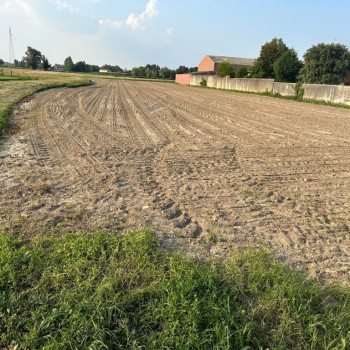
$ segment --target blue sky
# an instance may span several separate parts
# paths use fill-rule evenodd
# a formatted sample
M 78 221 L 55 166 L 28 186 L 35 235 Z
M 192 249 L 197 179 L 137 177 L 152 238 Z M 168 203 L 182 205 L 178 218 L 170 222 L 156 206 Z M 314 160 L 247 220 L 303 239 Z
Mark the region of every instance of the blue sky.
M 15 57 L 21 60 L 28 46 L 34 47 L 46 55 L 51 63 L 62 63 L 67 56 L 71 56 L 74 62 L 84 59 L 87 63 L 101 65 L 106 63 L 127 68 L 154 63 L 176 69 L 179 65 L 196 66 L 206 54 L 253 58 L 258 57 L 261 45 L 275 37 L 282 38 L 288 47 L 292 47 L 298 52 L 300 59 L 308 48 L 321 42 L 329 43 L 338 42 L 350 47 L 350 1 L 346 0 L 331 1 L 319 0 L 230 0 L 202 1 L 194 0 L 21 0 L 0 0 L 0 58 L 8 61 L 8 26 L 12 28 Z

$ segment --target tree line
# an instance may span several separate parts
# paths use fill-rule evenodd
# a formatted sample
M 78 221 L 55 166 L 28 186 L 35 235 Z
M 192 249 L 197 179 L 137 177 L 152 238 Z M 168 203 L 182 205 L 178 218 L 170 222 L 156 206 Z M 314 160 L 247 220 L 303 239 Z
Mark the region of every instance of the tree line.
M 282 82 L 297 82 L 323 84 L 339 84 L 344 83 L 347 73 L 350 72 L 350 52 L 346 46 L 338 43 L 333 43 L 329 44 L 321 43 L 313 46 L 307 50 L 303 57 L 303 62 L 299 59 L 296 51 L 285 44 L 281 38 L 273 38 L 270 42 L 266 42 L 261 48 L 259 56 L 250 68 L 240 67 L 234 71 L 231 65 L 227 62 L 223 62 L 219 65 L 218 72 L 218 76 L 225 76 L 229 75 L 237 78 L 270 78 Z M 131 70 L 123 69 L 117 65 L 114 66 L 106 64 L 101 68 L 105 68 L 116 75 L 128 76 L 138 78 L 161 79 L 170 79 L 174 80 L 176 74 L 183 74 L 197 71 L 197 67 L 188 67 L 181 65 L 176 69 L 171 69 L 154 64 L 148 64 L 145 66 L 133 67 Z M 15 66 L 46 70 L 53 69 L 46 56 L 39 51 L 33 48 L 28 46 L 25 55 L 21 61 L 15 60 Z M 64 60 L 64 70 L 68 72 L 77 72 L 96 73 L 100 71 L 100 66 L 87 64 L 84 60 L 74 63 L 70 56 Z M 5 63 L 0 58 L 0 65 Z
M 347 73 L 350 72 L 350 52 L 346 46 L 338 43 L 327 44 L 323 43 L 313 46 L 307 50 L 303 57 L 303 61 L 299 60 L 297 53 L 294 49 L 287 46 L 281 38 L 273 38 L 270 42 L 266 42 L 261 48 L 259 57 L 255 61 L 252 67 L 248 69 L 241 67 L 234 72 L 232 66 L 227 62 L 222 62 L 218 68 L 218 75 L 223 77 L 228 75 L 240 78 L 246 77 L 257 78 L 269 78 L 274 79 L 279 82 L 295 82 L 299 81 L 304 83 L 321 84 L 331 84 L 336 85 L 344 83 Z
M 124 76 L 128 76 L 138 78 L 161 79 L 170 79 L 174 80 L 176 74 L 180 74 L 197 71 L 199 69 L 197 67 L 193 67 L 189 68 L 181 64 L 177 69 L 173 70 L 166 67 L 161 67 L 156 64 L 148 64 L 145 66 L 134 67 L 130 70 L 126 69 L 122 69 L 119 65 L 114 65 L 104 64 L 100 69 L 106 69 L 110 72 L 116 75 Z M 68 72 L 99 72 L 99 68 L 98 66 L 86 64 L 83 60 L 76 63 L 75 64 L 70 56 L 64 60 L 64 70 Z
M 161 67 L 156 64 L 148 64 L 144 66 L 135 67 L 129 70 L 127 68 L 123 69 L 117 65 L 113 66 L 113 65 L 106 64 L 101 67 L 107 69 L 116 75 L 127 76 L 138 78 L 161 79 L 167 79 L 174 80 L 176 74 L 180 74 L 198 71 L 197 67 L 188 67 L 181 65 L 176 69 L 170 69 L 167 67 Z M 33 69 L 41 69 L 45 70 L 54 69 L 51 65 L 46 57 L 40 51 L 28 46 L 24 58 L 19 62 L 15 62 L 15 66 L 21 66 Z M 100 68 L 98 65 L 94 65 L 88 64 L 84 61 L 73 62 L 71 56 L 68 56 L 64 61 L 64 70 L 67 72 L 95 73 L 99 72 Z M 0 64 L 4 63 L 1 59 Z

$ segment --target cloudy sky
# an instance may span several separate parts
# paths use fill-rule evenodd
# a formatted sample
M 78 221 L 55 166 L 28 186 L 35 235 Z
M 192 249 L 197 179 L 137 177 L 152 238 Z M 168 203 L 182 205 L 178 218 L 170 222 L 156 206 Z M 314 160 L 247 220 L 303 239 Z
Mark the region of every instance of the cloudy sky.
M 101 65 L 107 63 L 125 68 L 154 63 L 171 68 L 175 68 L 182 64 L 195 67 L 206 54 L 256 58 L 262 45 L 274 37 L 282 38 L 287 45 L 294 48 L 301 57 L 309 47 L 320 42 L 339 42 L 350 47 L 350 0 L 331 1 L 327 0 L 210 0 L 59 0 L 0 0 L 0 58 L 8 61 L 9 53 L 8 32 L 11 25 L 16 59 L 21 59 L 29 45 L 46 55 L 51 63 L 62 63 L 67 56 L 71 56 L 74 62 L 84 59 L 87 63 Z

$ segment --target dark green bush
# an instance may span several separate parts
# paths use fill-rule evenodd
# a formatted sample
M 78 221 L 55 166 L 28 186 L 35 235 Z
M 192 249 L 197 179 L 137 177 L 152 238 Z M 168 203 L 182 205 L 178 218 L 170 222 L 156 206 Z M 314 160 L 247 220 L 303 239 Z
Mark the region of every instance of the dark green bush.
M 202 79 L 200 83 L 201 88 L 202 87 L 206 87 L 207 85 L 207 81 L 204 79 Z

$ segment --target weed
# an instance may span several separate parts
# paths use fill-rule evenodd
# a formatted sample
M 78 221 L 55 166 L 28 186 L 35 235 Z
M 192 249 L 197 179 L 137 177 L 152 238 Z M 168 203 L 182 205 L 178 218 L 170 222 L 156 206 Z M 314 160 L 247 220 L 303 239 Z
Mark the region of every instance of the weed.
M 58 235 L 54 233 L 44 232 L 30 240 L 2 232 L 0 228 L 0 348 L 102 349 L 257 349 L 347 349 L 350 341 L 350 291 L 334 286 L 324 287 L 284 267 L 275 261 L 267 250 L 247 250 L 233 255 L 224 263 L 204 263 L 178 253 L 168 254 L 160 247 L 155 235 L 145 230 L 120 235 L 99 231 L 87 233 L 67 233 Z
M 303 84 L 300 80 L 299 82 L 297 82 L 294 89 L 295 91 L 295 100 L 298 101 L 303 101 L 304 91 Z
M 201 88 L 202 87 L 206 87 L 207 85 L 207 81 L 203 78 L 200 83 Z
M 253 196 L 253 191 L 249 190 L 250 189 L 246 189 L 241 193 L 244 195 L 248 197 Z
M 218 238 L 215 232 L 215 228 L 213 228 L 208 232 L 207 237 L 207 243 L 210 244 L 216 244 L 218 242 Z

